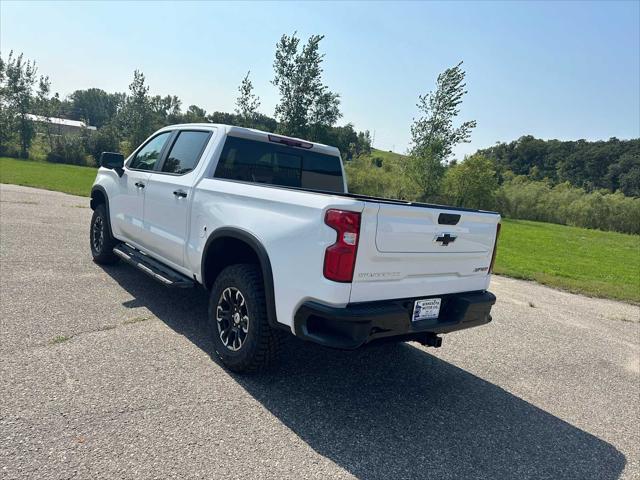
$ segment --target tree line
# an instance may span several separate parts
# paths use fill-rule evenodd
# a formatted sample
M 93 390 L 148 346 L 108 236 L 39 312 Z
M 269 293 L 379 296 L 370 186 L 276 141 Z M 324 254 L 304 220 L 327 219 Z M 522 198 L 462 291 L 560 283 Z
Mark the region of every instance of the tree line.
M 191 105 L 184 109 L 181 100 L 175 95 L 151 95 L 144 74 L 136 69 L 127 93 L 110 93 L 98 88 L 76 90 L 65 98 L 51 92 L 51 84 L 48 76 L 38 76 L 35 63 L 11 52 L 6 59 L 0 55 L 0 155 L 22 157 L 36 156 L 34 150 L 42 151 L 48 161 L 78 164 L 94 164 L 101 151 L 121 151 L 127 155 L 157 129 L 170 124 L 204 122 L 229 124 L 277 132 L 337 146 L 346 159 L 371 151 L 371 139 L 368 131 L 357 132 L 352 123 L 337 127 L 338 120 L 342 117 L 339 94 L 332 92 L 324 82 L 322 65 L 324 57 L 319 48 L 323 35 L 313 35 L 305 43 L 295 34 L 282 36 L 275 49 L 273 86 L 277 88 L 280 98 L 272 117 L 259 112 L 260 100 L 255 93 L 249 71 L 239 84 L 235 112 L 214 111 L 210 113 L 200 106 Z M 62 118 L 81 121 L 98 128 L 95 132 L 86 130 L 77 135 L 63 135 L 58 125 L 33 121 L 33 114 L 48 118 Z
M 49 124 L 40 135 L 48 161 L 84 164 L 95 161 L 101 151 L 130 152 L 155 130 L 168 124 L 200 122 L 222 123 L 257 128 L 337 146 L 342 151 L 350 192 L 415 201 L 423 201 L 499 211 L 505 216 L 640 234 L 640 171 L 639 140 L 592 142 L 581 140 L 575 142 L 545 141 L 526 136 L 516 141 L 481 150 L 459 162 L 451 157 L 455 146 L 469 141 L 477 122 L 459 119 L 460 107 L 467 92 L 462 62 L 443 71 L 437 78 L 434 89 L 418 97 L 417 112 L 409 131 L 411 142 L 406 156 L 372 150 L 369 131 L 357 132 L 351 124 L 336 126 L 341 116 L 339 95 L 328 88 L 322 77 L 323 54 L 318 49 L 323 36 L 313 35 L 303 44 L 295 34 L 282 36 L 275 48 L 273 85 L 278 90 L 279 100 L 272 117 L 259 112 L 261 103 L 254 90 L 249 71 L 239 84 L 235 112 L 208 112 L 194 104 L 183 110 L 181 100 L 175 95 L 151 96 L 143 72 L 135 71 L 128 93 L 108 93 L 96 88 L 75 91 L 65 99 L 50 93 L 49 77 L 37 77 L 35 64 L 11 53 L 7 60 L 0 62 L 0 155 L 28 156 L 35 130 L 26 113 L 82 120 L 99 128 L 96 132 L 84 131 L 79 135 L 58 135 Z
M 619 191 L 628 196 L 640 197 L 640 139 L 624 140 L 613 138 L 606 141 L 598 141 L 592 142 L 584 140 L 572 141 L 548 140 L 537 139 L 532 136 L 524 136 L 510 143 L 499 143 L 478 153 L 494 160 L 500 171 L 510 171 L 518 175 L 524 175 L 533 180 L 542 180 L 547 179 L 554 184 L 566 182 L 589 191 L 604 189 L 614 192 Z
M 434 194 L 425 199 L 414 183 L 405 177 L 407 160 L 399 156 L 382 158 L 380 153 L 376 152 L 368 156 L 360 156 L 345 165 L 350 190 L 356 193 L 362 193 L 376 196 L 409 200 L 427 200 L 431 202 L 497 211 L 502 215 L 509 218 L 532 220 L 627 233 L 640 234 L 640 198 L 627 196 L 620 190 L 613 193 L 607 189 L 587 190 L 572 185 L 568 182 L 554 183 L 548 179 L 535 180 L 525 175 L 518 175 L 498 167 L 493 159 L 477 154 L 466 158 L 464 162 L 451 162 L 445 167 L 441 180 L 430 186 Z

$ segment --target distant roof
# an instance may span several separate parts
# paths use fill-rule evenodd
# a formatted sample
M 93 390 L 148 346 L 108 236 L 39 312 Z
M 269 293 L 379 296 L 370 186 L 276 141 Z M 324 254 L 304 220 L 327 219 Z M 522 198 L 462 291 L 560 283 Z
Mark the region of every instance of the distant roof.
M 53 117 L 47 117 L 39 115 L 27 114 L 26 117 L 33 121 L 61 125 L 69 126 L 79 128 L 86 128 L 90 130 L 97 130 L 96 126 L 90 126 L 81 121 L 65 119 L 61 118 Z

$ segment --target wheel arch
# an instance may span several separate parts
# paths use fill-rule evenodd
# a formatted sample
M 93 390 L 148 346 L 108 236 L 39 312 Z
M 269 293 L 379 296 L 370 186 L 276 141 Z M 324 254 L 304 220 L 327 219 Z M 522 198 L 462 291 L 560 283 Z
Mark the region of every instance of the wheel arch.
M 111 221 L 109 201 L 107 193 L 104 187 L 100 185 L 94 185 L 91 191 L 90 204 L 90 208 L 95 211 L 95 210 L 99 205 L 104 204 L 106 209 L 107 219 L 109 230 L 113 237 L 113 231 L 111 227 Z
M 101 185 L 96 185 L 92 187 L 90 199 L 90 206 L 93 211 L 97 206 L 101 204 L 106 204 L 107 212 L 109 211 L 108 198 L 106 191 Z
M 277 322 L 273 276 L 270 260 L 267 252 L 260 240 L 250 233 L 244 230 L 232 227 L 221 227 L 210 234 L 204 247 L 201 262 L 201 278 L 203 286 L 209 291 L 218 275 L 225 267 L 239 263 L 255 263 L 260 267 L 264 284 L 268 323 L 273 328 L 287 328 Z

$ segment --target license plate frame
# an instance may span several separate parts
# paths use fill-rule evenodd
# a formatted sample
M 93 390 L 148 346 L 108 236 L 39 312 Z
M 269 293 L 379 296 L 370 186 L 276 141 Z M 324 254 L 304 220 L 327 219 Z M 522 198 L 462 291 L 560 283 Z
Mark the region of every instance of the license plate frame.
M 442 298 L 433 298 L 419 299 L 415 301 L 412 314 L 412 322 L 417 322 L 425 320 L 433 320 L 438 319 L 442 303 Z

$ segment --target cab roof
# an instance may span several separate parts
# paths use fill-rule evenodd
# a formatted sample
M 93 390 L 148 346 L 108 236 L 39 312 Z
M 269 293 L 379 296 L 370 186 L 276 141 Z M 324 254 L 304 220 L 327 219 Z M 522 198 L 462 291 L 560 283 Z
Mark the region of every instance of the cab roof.
M 310 150 L 320 153 L 336 156 L 340 155 L 339 149 L 335 147 L 294 137 L 279 134 L 271 132 L 266 132 L 261 130 L 224 124 L 206 123 L 187 123 L 183 124 L 177 124 L 164 127 L 160 130 L 171 130 L 180 129 L 199 128 L 208 130 L 219 129 L 227 135 L 253 140 L 266 142 L 287 143 L 286 140 L 292 143 L 311 144 Z M 298 145 L 290 145 L 295 147 Z

